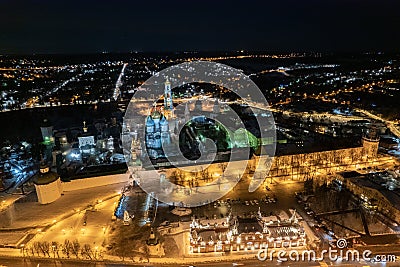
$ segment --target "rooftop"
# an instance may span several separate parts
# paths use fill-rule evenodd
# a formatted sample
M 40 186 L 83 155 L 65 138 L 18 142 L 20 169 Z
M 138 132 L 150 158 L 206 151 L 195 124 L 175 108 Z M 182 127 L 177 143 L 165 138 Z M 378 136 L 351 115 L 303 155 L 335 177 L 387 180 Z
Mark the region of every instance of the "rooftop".
M 59 175 L 51 171 L 50 171 L 46 173 L 40 173 L 40 172 L 33 177 L 32 181 L 37 185 L 44 185 L 49 184 L 59 179 Z
M 386 198 L 396 209 L 400 210 L 400 189 L 389 190 L 384 184 L 387 182 L 383 179 L 378 177 L 371 178 L 371 177 L 366 178 L 362 177 L 353 177 L 355 178 L 350 178 L 351 182 L 361 187 L 371 188 L 372 189 L 376 190 Z

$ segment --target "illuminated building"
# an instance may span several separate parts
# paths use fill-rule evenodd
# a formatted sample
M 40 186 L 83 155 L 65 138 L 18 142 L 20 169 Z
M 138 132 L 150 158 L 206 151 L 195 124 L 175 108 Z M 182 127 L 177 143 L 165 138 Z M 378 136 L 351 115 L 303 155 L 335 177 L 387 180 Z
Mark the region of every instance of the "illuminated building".
M 43 142 L 42 144 L 45 146 L 44 157 L 47 161 L 52 161 L 52 152 L 55 144 L 53 134 L 53 127 L 47 119 L 44 119 L 42 125 L 41 123 L 40 129 L 42 134 Z
M 145 140 L 147 151 L 149 156 L 154 159 L 165 156 L 162 149 L 163 145 L 167 145 L 171 143 L 171 139 L 169 129 L 169 125 L 168 121 L 164 115 L 158 110 L 154 110 L 146 119 Z
M 95 151 L 95 143 L 94 136 L 88 132 L 88 128 L 86 126 L 86 122 L 84 122 L 83 133 L 78 137 L 79 147 L 80 150 L 82 154 L 93 154 Z
M 48 165 L 46 165 L 42 160 L 39 173 L 34 176 L 33 179 L 39 203 L 42 204 L 46 204 L 51 203 L 55 201 L 61 197 L 62 189 L 60 178 L 57 174 L 51 171 Z
M 210 115 L 211 118 L 214 119 L 221 113 L 219 104 L 218 99 L 215 99 L 213 107 L 213 110 L 211 114 Z
M 49 123 L 50 122 L 46 119 L 45 118 L 41 126 L 40 127 L 44 144 L 49 145 L 54 143 L 53 132 L 53 126 Z
M 186 102 L 185 107 L 184 114 L 185 120 L 186 122 L 190 120 L 190 111 L 188 106 L 188 102 Z
M 169 80 L 167 79 L 165 83 L 164 94 L 164 108 L 167 110 L 173 110 L 173 104 L 172 95 L 171 84 Z
M 342 167 L 350 168 L 361 164 L 370 163 L 372 159 L 376 158 L 378 153 L 379 139 L 373 138 L 363 137 L 361 146 L 357 147 L 308 153 L 283 155 L 274 157 L 267 178 L 278 177 L 287 177 L 290 179 L 305 180 L 309 178 L 313 178 L 318 172 L 323 172 L 328 173 L 335 172 Z M 255 164 L 260 160 L 259 156 L 255 155 Z
M 112 154 L 114 151 L 114 139 L 111 135 L 107 140 L 107 148 Z
M 262 217 L 260 211 L 257 218 L 231 218 L 229 215 L 227 218 L 206 220 L 193 220 L 190 225 L 189 248 L 190 253 L 225 252 L 238 251 L 248 251 L 266 248 L 297 248 L 306 246 L 306 234 L 303 228 L 297 219 L 295 211 L 293 212 L 292 217 L 285 220 L 281 221 L 275 216 L 266 217 Z
M 55 141 L 58 142 L 60 149 L 64 149 L 68 148 L 69 145 L 66 134 L 65 132 L 57 132 L 55 135 Z

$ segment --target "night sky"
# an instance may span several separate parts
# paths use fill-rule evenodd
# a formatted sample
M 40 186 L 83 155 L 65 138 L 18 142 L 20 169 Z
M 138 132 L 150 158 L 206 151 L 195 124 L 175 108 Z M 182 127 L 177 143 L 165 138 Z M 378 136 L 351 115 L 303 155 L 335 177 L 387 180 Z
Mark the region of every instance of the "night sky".
M 105 51 L 112 52 L 147 51 L 211 51 L 232 50 L 293 51 L 346 51 L 350 52 L 383 51 L 400 52 L 400 0 L 305 0 L 217 1 L 198 1 L 194 0 L 178 1 L 160 1 L 80 0 L 40 0 L 34 1 L 0 0 L 0 53 L 93 53 Z

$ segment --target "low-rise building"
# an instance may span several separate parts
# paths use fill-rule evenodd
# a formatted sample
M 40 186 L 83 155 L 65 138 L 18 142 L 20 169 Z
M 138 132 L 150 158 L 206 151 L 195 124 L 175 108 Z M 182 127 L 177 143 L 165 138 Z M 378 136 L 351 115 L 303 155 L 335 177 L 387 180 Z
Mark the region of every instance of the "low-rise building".
M 362 174 L 354 171 L 350 172 L 339 173 L 336 179 L 350 191 L 361 200 L 363 205 L 367 208 L 376 210 L 399 223 L 400 221 L 400 187 L 398 187 L 400 178 L 395 172 L 391 173 L 385 172 L 370 174 Z
M 294 215 L 289 219 L 283 221 L 275 220 L 271 220 L 271 217 L 262 217 L 260 212 L 257 217 L 247 218 L 227 218 L 211 220 L 193 220 L 190 226 L 190 243 L 189 252 L 194 253 L 221 252 L 240 251 L 248 251 L 257 250 L 265 248 L 286 248 L 301 247 L 306 245 L 306 235 L 304 230 L 298 223 L 297 219 Z

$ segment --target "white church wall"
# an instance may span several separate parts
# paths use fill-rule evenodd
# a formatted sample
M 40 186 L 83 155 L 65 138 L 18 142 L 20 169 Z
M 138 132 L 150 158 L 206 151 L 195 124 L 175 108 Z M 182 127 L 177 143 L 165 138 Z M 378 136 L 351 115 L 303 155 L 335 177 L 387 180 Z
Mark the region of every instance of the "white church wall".
M 69 182 L 62 182 L 62 185 L 63 191 L 72 191 L 89 188 L 108 185 L 113 184 L 127 182 L 129 179 L 129 175 L 130 175 L 127 171 L 127 173 L 111 175 L 101 176 L 88 178 L 80 179 L 73 180 Z

